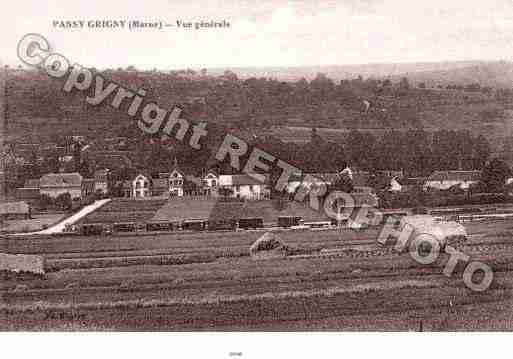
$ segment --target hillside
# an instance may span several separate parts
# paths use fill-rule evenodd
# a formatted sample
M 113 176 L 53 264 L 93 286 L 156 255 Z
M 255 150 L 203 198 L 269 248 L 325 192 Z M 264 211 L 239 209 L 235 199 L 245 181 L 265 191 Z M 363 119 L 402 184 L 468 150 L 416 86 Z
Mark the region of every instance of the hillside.
M 244 132 L 246 136 L 269 134 L 286 141 L 304 142 L 303 137 L 296 137 L 297 130 L 313 128 L 332 129 L 327 138 L 331 140 L 352 129 L 370 131 L 379 135 L 385 130 L 422 129 L 429 131 L 443 129 L 468 130 L 475 134 L 484 134 L 490 138 L 498 151 L 505 138 L 512 136 L 513 94 L 509 91 L 504 93 L 484 86 L 511 88 L 508 84 L 513 77 L 513 63 L 458 62 L 448 63 L 330 66 L 320 68 L 258 69 L 240 69 L 217 76 L 216 71 L 200 74 L 191 70 L 167 73 L 147 71 L 104 70 L 104 76 L 133 89 L 143 88 L 147 90 L 146 101 L 152 100 L 168 110 L 179 103 L 184 109 L 183 115 L 196 121 L 203 121 Z M 15 70 L 4 70 L 5 82 L 5 137 L 8 141 L 25 142 L 45 141 L 52 137 L 78 133 L 93 138 L 115 136 L 139 136 L 140 132 L 123 109 L 115 110 L 107 106 L 93 107 L 86 104 L 82 93 L 69 94 L 61 91 L 61 83 L 35 71 Z M 317 69 L 326 75 L 318 75 L 310 81 L 287 82 L 247 76 L 269 76 L 291 80 L 304 76 L 310 78 Z M 483 87 L 466 91 L 465 86 L 478 83 Z M 399 81 L 406 74 L 410 86 L 404 87 Z M 460 85 L 460 89 L 446 89 L 447 85 Z M 390 74 L 391 81 L 376 79 Z M 371 107 L 366 111 L 364 101 L 370 101 Z M 417 88 L 420 82 L 427 84 L 426 88 Z M 356 78 L 358 73 L 364 77 Z
M 429 87 L 453 85 L 465 85 L 477 83 L 483 86 L 488 86 L 496 88 L 509 88 L 513 87 L 513 64 L 509 62 L 496 62 L 492 63 L 470 63 L 465 66 L 450 68 L 433 70 L 409 71 L 399 76 L 407 76 L 411 82 L 417 84 L 423 82 Z M 399 78 L 396 75 L 391 78 Z
M 275 78 L 282 81 L 297 81 L 303 78 L 310 80 L 314 79 L 319 72 L 336 81 L 352 79 L 361 76 L 365 78 L 383 78 L 397 76 L 403 76 L 407 74 L 422 73 L 449 72 L 475 66 L 493 66 L 497 63 L 474 61 L 461 61 L 459 62 L 435 62 L 415 63 L 369 64 L 347 65 L 315 66 L 287 67 L 266 67 L 254 68 L 250 67 L 224 68 L 215 68 L 207 70 L 214 75 L 222 75 L 226 70 L 230 70 L 238 74 L 239 78 L 263 77 Z

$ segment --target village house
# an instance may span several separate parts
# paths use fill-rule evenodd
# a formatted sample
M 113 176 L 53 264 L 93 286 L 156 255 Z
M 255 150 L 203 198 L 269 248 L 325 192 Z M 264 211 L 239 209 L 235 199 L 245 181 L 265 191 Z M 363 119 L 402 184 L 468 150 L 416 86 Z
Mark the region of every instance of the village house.
M 170 172 L 160 172 L 157 177 L 153 178 L 147 173 L 139 173 L 132 179 L 123 183 L 123 196 L 128 197 L 161 197 L 165 198 L 170 197 L 199 196 L 211 196 L 216 197 L 218 194 L 219 182 L 219 178 L 214 171 L 209 171 L 205 174 L 201 176 L 187 176 L 179 167 L 175 158 L 174 164 Z
M 456 186 L 464 190 L 468 190 L 470 186 L 479 182 L 481 175 L 481 171 L 435 171 L 428 177 L 424 184 L 423 189 L 426 190 L 446 190 L 454 186 Z
M 53 198 L 55 198 L 64 193 L 69 193 L 72 199 L 82 198 L 82 185 L 83 179 L 80 174 L 75 172 L 76 173 L 50 173 L 42 176 L 39 182 L 40 192 L 41 195 L 45 194 Z
M 213 172 L 208 172 L 205 176 L 194 179 L 196 177 L 185 175 L 182 171 L 177 168 L 174 168 L 171 173 L 160 173 L 158 178 L 152 179 L 152 196 L 167 197 L 200 196 L 211 196 L 216 197 L 218 194 L 218 176 Z
M 263 183 L 245 174 L 240 174 L 236 175 L 219 175 L 219 187 L 229 192 L 228 196 L 230 197 L 251 200 L 261 200 L 270 198 L 270 190 L 268 184 L 268 176 Z
M 422 177 L 406 178 L 408 177 L 393 177 L 390 182 L 390 187 L 389 191 L 394 192 L 407 192 L 411 191 L 416 188 L 421 188 L 425 182 L 426 178 Z
M 151 178 L 150 176 L 140 173 L 135 176 L 135 177 L 130 183 L 130 197 L 137 198 L 151 197 Z
M 40 179 L 30 179 L 26 181 L 23 187 L 17 189 L 17 198 L 26 201 L 33 202 L 39 199 L 42 194 L 55 198 L 64 193 L 69 193 L 72 199 L 81 199 L 97 191 L 97 180 L 94 178 L 83 178 L 79 173 L 51 173 L 42 176 Z M 101 192 L 105 193 L 107 192 L 106 188 Z
M 177 196 L 179 197 L 184 196 L 184 190 L 185 174 L 181 171 L 179 169 L 176 165 L 175 167 L 172 171 L 169 176 L 169 183 L 168 192 L 170 197 Z
M 204 195 L 209 196 L 217 196 L 218 194 L 219 183 L 219 179 L 217 175 L 213 171 L 209 171 L 203 178 L 202 183 L 202 189 L 204 193 Z
M 300 185 L 308 189 L 312 189 L 313 186 L 324 186 L 328 187 L 337 181 L 341 175 L 347 175 L 352 181 L 354 189 L 354 192 L 368 192 L 372 191 L 372 188 L 368 186 L 370 176 L 368 172 L 362 171 L 354 171 L 347 167 L 339 173 L 335 172 L 318 173 L 292 174 L 289 178 L 287 189 L 288 193 L 294 193 Z
M 21 201 L 19 202 L 12 202 L 0 203 L 0 220 L 15 219 L 26 219 L 30 218 L 30 206 L 25 202 Z
M 91 194 L 95 193 L 95 179 L 93 178 L 84 178 L 82 182 L 82 198 L 84 198 Z
M 106 169 L 101 169 L 103 170 L 98 170 L 94 172 L 94 192 L 101 192 L 105 195 L 108 191 L 108 175 L 109 171 Z

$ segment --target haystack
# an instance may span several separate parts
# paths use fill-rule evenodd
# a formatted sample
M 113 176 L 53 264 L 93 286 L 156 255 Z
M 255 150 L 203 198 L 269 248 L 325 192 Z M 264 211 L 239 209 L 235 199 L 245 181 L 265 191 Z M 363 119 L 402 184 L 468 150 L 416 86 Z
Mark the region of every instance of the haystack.
M 457 241 L 466 239 L 467 235 L 465 227 L 458 223 L 453 221 L 436 221 L 434 217 L 427 215 L 415 215 L 413 216 L 406 216 L 401 221 L 402 229 L 406 225 L 412 226 L 414 230 L 413 233 L 414 236 L 422 234 L 432 235 L 434 237 L 439 241 L 442 247 Z
M 270 232 L 266 232 L 252 244 L 249 251 L 252 258 L 258 259 L 277 258 L 286 256 L 289 248 L 285 245 L 283 243 L 276 234 Z

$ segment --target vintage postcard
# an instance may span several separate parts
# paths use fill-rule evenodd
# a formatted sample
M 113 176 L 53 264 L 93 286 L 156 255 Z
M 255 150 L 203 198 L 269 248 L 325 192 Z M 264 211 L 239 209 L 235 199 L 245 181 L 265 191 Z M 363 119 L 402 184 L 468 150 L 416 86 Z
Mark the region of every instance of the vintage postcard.
M 92 1 L 5 1 L 0 19 L 0 332 L 46 331 L 264 332 L 441 332 L 508 331 L 513 330 L 513 48 L 513 2 L 504 0 L 387 1 L 383 0 L 299 1 Z M 232 347 L 224 357 L 250 357 Z

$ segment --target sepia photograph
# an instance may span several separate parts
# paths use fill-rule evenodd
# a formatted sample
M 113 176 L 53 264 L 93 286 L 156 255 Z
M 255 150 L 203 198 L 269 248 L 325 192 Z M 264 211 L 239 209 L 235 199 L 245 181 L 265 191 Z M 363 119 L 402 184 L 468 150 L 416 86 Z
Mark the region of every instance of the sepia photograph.
M 28 332 L 61 333 L 57 343 L 68 337 L 108 339 L 106 332 L 148 332 L 171 343 L 190 340 L 189 350 L 206 350 L 201 357 L 244 358 L 333 356 L 344 340 L 366 347 L 375 336 L 402 332 L 396 345 L 415 337 L 419 346 L 440 333 L 455 332 L 472 341 L 480 333 L 513 331 L 513 1 L 446 0 L 420 1 L 383 0 L 225 1 L 214 0 L 100 1 L 21 0 L 4 2 L 0 16 L 0 333 L 0 342 Z M 274 332 L 299 345 L 333 339 L 340 344 L 314 345 L 301 353 L 276 351 L 264 356 L 256 342 L 280 343 Z M 207 350 L 223 345 L 220 355 Z

